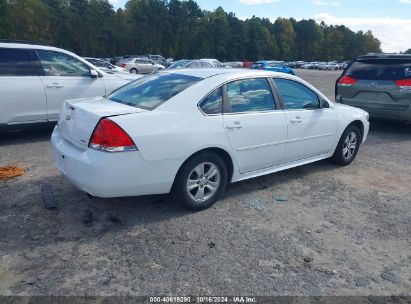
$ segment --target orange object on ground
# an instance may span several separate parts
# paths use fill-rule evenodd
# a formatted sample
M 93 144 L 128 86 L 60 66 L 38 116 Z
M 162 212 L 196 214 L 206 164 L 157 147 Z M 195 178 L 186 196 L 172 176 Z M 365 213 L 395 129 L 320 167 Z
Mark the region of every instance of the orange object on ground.
M 11 166 L 0 167 L 0 180 L 4 180 L 12 178 L 23 175 L 25 173 L 25 169 L 24 168 L 13 165 L 9 165 Z

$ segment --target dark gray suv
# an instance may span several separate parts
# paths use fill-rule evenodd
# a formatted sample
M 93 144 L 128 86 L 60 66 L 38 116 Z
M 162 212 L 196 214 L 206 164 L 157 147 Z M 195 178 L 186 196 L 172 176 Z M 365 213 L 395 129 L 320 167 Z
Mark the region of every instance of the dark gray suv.
M 359 57 L 348 66 L 337 80 L 336 85 L 336 101 L 345 104 L 361 108 L 369 112 L 371 117 L 376 117 L 392 119 L 411 122 L 411 55 L 389 54 L 370 54 Z

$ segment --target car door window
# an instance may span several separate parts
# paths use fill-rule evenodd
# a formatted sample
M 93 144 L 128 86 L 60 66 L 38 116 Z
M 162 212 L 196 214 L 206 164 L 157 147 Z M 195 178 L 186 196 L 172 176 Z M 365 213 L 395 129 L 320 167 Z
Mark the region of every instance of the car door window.
M 35 65 L 32 58 L 31 51 L 29 50 L 18 49 L 6 48 L 0 48 L 0 76 L 31 76 L 40 75 L 33 70 Z
M 275 83 L 278 88 L 281 97 L 284 105 L 288 109 L 316 109 L 320 108 L 320 101 L 316 93 L 315 93 L 304 85 L 292 80 L 284 79 L 274 79 Z
M 195 61 L 194 61 L 188 65 L 188 67 L 193 68 L 200 68 L 201 66 L 199 62 Z
M 90 76 L 90 71 L 87 65 L 76 59 L 68 55 L 58 52 L 50 51 L 36 50 L 37 54 L 41 62 L 46 76 L 61 76 L 65 77 L 70 76 Z
M 217 114 L 221 114 L 222 112 L 223 96 L 223 91 L 222 87 L 220 87 L 207 96 L 200 104 L 200 108 L 204 114 L 210 115 Z
M 212 65 L 207 62 L 201 62 L 201 67 L 204 68 L 209 68 L 214 67 Z
M 93 64 L 98 67 L 107 68 L 111 68 L 110 64 L 106 62 L 98 60 L 94 60 L 96 61 L 89 61 Z
M 267 79 L 263 78 L 257 78 L 251 79 L 240 80 L 232 82 L 227 85 L 228 96 L 227 105 L 227 110 L 233 113 L 276 110 L 275 104 L 271 89 Z

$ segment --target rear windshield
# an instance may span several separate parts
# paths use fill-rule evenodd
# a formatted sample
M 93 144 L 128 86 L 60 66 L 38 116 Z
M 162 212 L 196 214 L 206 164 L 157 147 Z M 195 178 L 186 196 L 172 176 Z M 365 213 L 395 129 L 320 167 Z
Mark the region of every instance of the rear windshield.
M 411 60 L 410 62 L 386 60 L 377 60 L 373 61 L 355 61 L 347 71 L 345 75 L 358 79 L 371 80 L 399 80 L 404 79 L 411 78 Z
M 203 78 L 178 74 L 160 74 L 151 75 L 143 77 L 123 87 L 109 95 L 108 98 L 112 101 L 132 106 L 149 110 L 152 110 L 159 106 L 165 102 L 194 84 L 202 80 Z

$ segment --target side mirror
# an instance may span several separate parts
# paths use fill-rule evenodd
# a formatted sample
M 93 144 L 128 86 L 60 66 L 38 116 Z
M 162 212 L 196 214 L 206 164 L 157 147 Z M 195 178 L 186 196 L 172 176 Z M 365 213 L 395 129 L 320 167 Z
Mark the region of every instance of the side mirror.
M 94 70 L 90 70 L 90 77 L 93 78 L 98 78 L 99 75 L 97 71 Z

